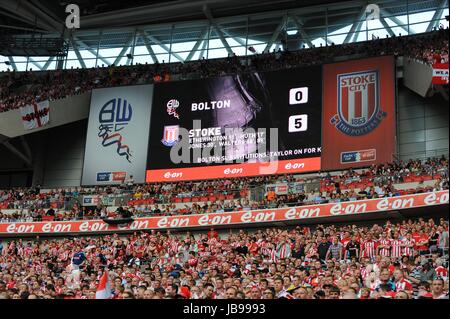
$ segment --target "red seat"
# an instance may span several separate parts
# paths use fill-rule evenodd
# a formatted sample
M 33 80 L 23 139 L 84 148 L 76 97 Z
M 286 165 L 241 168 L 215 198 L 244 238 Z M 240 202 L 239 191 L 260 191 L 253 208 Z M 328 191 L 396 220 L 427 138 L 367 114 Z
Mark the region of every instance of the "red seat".
M 197 197 L 193 197 L 192 199 L 192 202 L 198 202 L 200 198 L 196 196 Z
M 191 201 L 191 198 L 187 197 L 185 198 L 183 198 L 183 203 L 186 203 Z
M 173 201 L 173 202 L 177 203 L 181 203 L 182 201 L 182 199 L 181 198 L 175 197 Z
M 410 183 L 413 182 L 413 178 L 410 176 L 408 176 L 404 178 L 404 182 L 406 183 Z

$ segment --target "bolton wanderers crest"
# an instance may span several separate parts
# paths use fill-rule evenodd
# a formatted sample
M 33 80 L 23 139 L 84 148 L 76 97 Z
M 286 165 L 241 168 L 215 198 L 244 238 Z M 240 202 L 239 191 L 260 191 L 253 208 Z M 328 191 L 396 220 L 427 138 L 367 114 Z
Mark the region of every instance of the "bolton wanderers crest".
M 167 112 L 169 115 L 173 115 L 174 117 L 178 119 L 180 118 L 178 112 L 177 114 L 177 109 L 180 105 L 180 103 L 178 100 L 174 99 L 173 99 L 169 101 L 168 101 L 166 106 L 167 108 Z
M 379 74 L 377 70 L 352 73 L 340 74 L 337 77 L 337 114 L 330 119 L 331 124 L 336 126 L 337 129 L 343 133 L 350 136 L 359 136 L 368 134 L 378 126 L 387 114 L 381 110 L 380 101 L 380 93 Z
M 101 138 L 101 143 L 103 147 L 114 145 L 116 149 L 116 153 L 120 156 L 125 158 L 130 164 L 132 155 L 130 147 L 125 143 L 123 135 L 124 129 L 131 122 L 133 114 L 133 109 L 130 103 L 124 98 L 113 98 L 104 104 L 99 113 L 99 130 L 98 137 Z

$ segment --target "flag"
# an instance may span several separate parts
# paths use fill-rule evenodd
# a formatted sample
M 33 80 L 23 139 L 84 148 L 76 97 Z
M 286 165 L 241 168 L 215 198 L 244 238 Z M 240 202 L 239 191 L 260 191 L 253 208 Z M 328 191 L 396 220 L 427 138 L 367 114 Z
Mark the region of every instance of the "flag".
M 47 125 L 49 122 L 49 111 L 50 113 L 49 105 L 49 101 L 47 100 L 38 103 L 34 102 L 30 105 L 25 106 L 20 108 L 21 115 L 23 124 L 25 129 L 29 130 L 38 128 Z
M 287 291 L 283 289 L 284 290 L 280 291 L 277 297 L 279 299 L 295 299 L 294 296 Z
M 283 259 L 290 258 L 291 254 L 291 248 L 289 244 L 287 243 L 282 243 L 284 244 L 279 243 L 277 246 L 276 250 L 277 258 L 279 259 Z
M 444 85 L 449 83 L 449 67 L 448 63 L 435 63 L 433 66 L 433 74 L 432 83 L 434 84 L 441 85 L 439 84 Z
M 110 284 L 109 275 L 107 270 L 105 270 L 101 278 L 100 279 L 99 284 L 97 288 L 96 295 L 96 299 L 108 299 L 112 297 L 111 289 Z

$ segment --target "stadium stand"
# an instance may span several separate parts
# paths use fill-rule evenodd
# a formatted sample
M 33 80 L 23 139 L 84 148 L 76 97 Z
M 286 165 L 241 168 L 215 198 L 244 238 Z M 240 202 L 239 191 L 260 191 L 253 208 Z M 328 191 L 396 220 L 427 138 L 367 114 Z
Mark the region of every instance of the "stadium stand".
M 116 215 L 112 210 L 100 204 L 93 208 L 83 207 L 79 196 L 86 195 L 105 195 L 113 197 L 128 194 L 132 198 L 125 204 L 136 217 L 157 216 L 170 216 L 196 214 L 218 213 L 226 211 L 237 211 L 342 202 L 397 196 L 435 191 L 448 190 L 448 159 L 442 157 L 423 161 L 418 160 L 373 166 L 360 172 L 354 171 L 318 173 L 315 177 L 304 178 L 289 175 L 192 182 L 183 182 L 171 184 L 161 183 L 134 185 L 131 189 L 127 184 L 120 187 L 97 187 L 90 189 L 59 190 L 43 191 L 39 189 L 23 189 L 0 191 L 0 206 L 3 210 L 0 214 L 0 222 L 93 219 Z M 293 190 L 288 194 L 269 197 L 268 191 L 260 202 L 250 201 L 248 196 L 252 188 L 278 182 L 296 182 L 300 184 L 315 182 L 319 183 L 320 187 L 307 193 Z M 75 200 L 72 207 L 66 207 Z
M 157 121 L 164 123 L 155 145 L 151 145 L 152 132 L 138 135 L 147 143 L 154 160 L 179 141 L 174 138 L 183 123 L 177 110 L 181 103 L 173 97 L 154 103 L 153 88 L 165 82 L 211 79 L 197 93 L 218 104 L 222 93 L 235 108 L 205 116 L 216 129 L 230 126 L 277 125 L 288 137 L 281 141 L 319 139 L 316 157 L 288 157 L 285 162 L 316 160 L 321 168 L 297 173 L 276 174 L 214 179 L 208 176 L 220 164 L 193 160 L 193 166 L 180 166 L 180 170 L 199 169 L 202 179 L 152 183 L 134 182 L 130 169 L 102 162 L 89 177 L 98 185 L 83 183 L 84 175 L 65 179 L 56 173 L 51 181 L 69 180 L 83 186 L 67 187 L 65 183 L 53 188 L 35 183 L 44 179 L 43 157 L 51 167 L 53 153 L 66 151 L 65 145 L 44 156 L 43 145 L 56 138 L 52 126 L 42 135 L 32 134 L 35 127 L 27 128 L 26 134 L 41 147 L 40 153 L 32 151 L 23 136 L 6 137 L 0 133 L 0 146 L 28 162 L 19 172 L 35 173 L 27 187 L 0 187 L 0 299 L 178 299 L 182 300 L 355 299 L 449 299 L 449 192 L 448 149 L 439 149 L 449 136 L 439 136 L 449 123 L 430 107 L 420 115 L 414 98 L 402 109 L 398 109 L 397 88 L 401 68 L 395 63 L 412 59 L 427 67 L 429 83 L 436 74 L 435 65 L 448 65 L 448 27 L 439 24 L 449 3 L 444 0 L 423 33 L 412 32 L 414 24 L 399 26 L 400 20 L 394 16 L 379 19 L 390 36 L 357 42 L 359 33 L 364 33 L 362 12 L 338 46 L 330 40 L 328 8 L 324 45 L 312 45 L 306 34 L 319 27 L 303 28 L 304 22 L 293 14 L 271 33 L 261 54 L 250 43 L 245 43 L 246 56 L 235 55 L 224 37 L 240 43 L 243 38 L 223 33 L 204 5 L 203 10 L 208 19 L 208 32 L 196 35 L 196 43 L 183 62 L 159 63 L 148 39 L 171 55 L 174 36 L 170 34 L 170 47 L 144 31 L 139 36 L 155 64 L 132 63 L 134 50 L 123 47 L 116 62 L 127 56 L 126 65 L 115 63 L 99 66 L 102 35 L 89 39 L 97 44 L 95 67 L 87 68 L 77 48 L 76 32 L 70 33 L 71 49 L 83 67 L 63 69 L 60 56 L 55 70 L 33 70 L 0 72 L 0 117 L 34 105 L 30 115 L 20 114 L 21 121 L 35 120 L 41 133 L 45 131 L 35 102 L 59 100 L 69 105 L 68 98 L 101 89 L 153 84 L 147 115 L 159 106 L 171 121 L 152 115 L 151 122 L 138 127 L 138 133 Z M 95 161 L 108 150 L 124 162 L 141 149 L 131 151 L 121 135 L 125 127 L 134 125 L 131 114 L 140 114 L 139 103 L 126 104 L 127 93 L 112 94 L 100 102 L 91 101 L 91 110 L 98 106 L 102 111 L 77 118 L 84 130 L 94 117 Z M 279 90 L 275 85 L 270 89 L 287 95 L 270 100 L 263 76 L 240 77 L 254 72 L 287 71 L 303 67 L 323 67 L 317 86 L 302 83 L 309 74 Z M 289 135 L 309 131 L 296 121 L 304 115 L 320 119 L 310 122 L 323 136 Z M 326 124 L 332 127 L 331 137 L 336 139 L 334 163 L 328 164 L 324 154 L 335 146 L 324 142 Z M 393 152 L 401 147 L 408 150 L 423 146 L 425 156 L 413 155 L 408 161 Z M 150 167 L 151 157 L 146 153 L 145 179 L 157 170 L 175 171 L 172 165 Z M 379 69 L 358 69 L 359 65 L 378 57 L 386 57 Z M 66 160 L 79 170 L 87 161 L 79 164 L 75 155 L 57 163 L 55 171 L 64 171 Z M 203 50 L 227 50 L 228 58 L 206 59 Z M 330 102 L 332 94 L 322 88 L 331 78 L 340 98 Z M 0 153 L 0 173 L 12 171 L 7 160 Z M 427 3 L 396 8 L 400 12 L 412 8 L 423 11 L 431 4 Z M 216 34 L 224 48 L 210 48 L 209 37 Z M 312 150 L 308 145 L 281 145 L 284 149 Z M 348 63 L 335 74 L 325 67 Z M 283 104 L 290 105 L 280 121 L 274 114 L 283 109 Z M 219 88 L 213 86 L 228 76 L 234 80 Z M 333 106 L 333 117 L 325 117 L 325 104 Z M 447 82 L 440 94 L 448 99 L 448 69 Z M 407 122 L 408 130 L 397 130 L 401 120 Z M 297 42 L 297 50 L 289 50 L 288 40 Z M 106 46 L 117 40 L 107 32 Z M 185 105 L 184 116 L 201 108 L 190 109 Z M 294 26 L 297 32 L 296 40 L 289 34 Z M 83 43 L 84 55 L 93 48 Z M 10 53 L 5 65 L 15 64 Z M 0 44 L 9 39 L 0 32 Z M 392 131 L 380 132 L 380 123 Z M 96 14 L 109 5 L 93 8 Z M 128 45 L 138 39 L 136 30 Z M 306 103 L 300 83 L 306 86 Z M 23 145 L 25 156 L 14 146 Z M 0 49 L 2 56 L 13 47 Z M 398 28 L 407 31 L 408 35 L 398 34 Z M 10 185 L 14 176 L 5 174 Z M 27 31 L 22 24 L 14 30 Z M 347 145 L 337 138 L 352 140 Z M 363 79 L 349 76 L 363 73 Z M 423 131 L 423 139 L 413 133 Z M 397 135 L 402 135 L 402 144 L 397 141 Z M 246 149 L 243 158 L 253 153 Z M 336 28 L 345 21 L 336 20 Z M 18 12 L 27 6 L 17 5 Z M 192 58 L 200 50 L 198 60 Z M 41 153 L 41 161 L 33 161 Z
M 434 299 L 449 298 L 445 294 L 448 289 L 448 220 L 405 220 L 396 224 L 358 226 L 354 225 L 338 226 L 297 227 L 293 229 L 262 229 L 252 232 L 242 230 L 221 235 L 215 230 L 195 236 L 188 234 L 136 233 L 125 236 L 114 235 L 110 236 L 57 239 L 15 240 L 3 242 L 0 246 L 0 298 L 15 299 L 60 299 L 95 299 L 97 286 L 105 268 L 110 271 L 113 299 L 157 299 L 168 298 L 205 299 L 367 299 L 390 298 L 402 299 L 421 298 Z

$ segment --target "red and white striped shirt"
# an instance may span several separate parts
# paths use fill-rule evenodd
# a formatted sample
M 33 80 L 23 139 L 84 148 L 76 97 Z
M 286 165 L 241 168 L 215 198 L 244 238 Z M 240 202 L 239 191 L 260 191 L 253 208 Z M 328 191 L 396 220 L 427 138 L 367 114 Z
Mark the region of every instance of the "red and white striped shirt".
M 362 245 L 363 249 L 362 256 L 365 257 L 369 257 L 371 258 L 375 256 L 376 255 L 375 250 L 377 245 L 376 241 L 372 240 L 367 240 L 369 241 L 365 241 Z
M 270 252 L 269 257 L 270 255 L 270 260 L 271 262 L 275 262 L 279 259 L 277 259 L 277 254 L 275 249 L 272 249 Z
M 169 257 L 167 254 L 165 255 L 164 256 L 159 258 L 158 265 L 161 266 L 166 266 L 164 265 L 170 264 L 170 263 L 172 259 L 173 258 Z
M 413 238 L 409 239 L 409 240 L 405 238 L 403 241 L 404 248 L 403 249 L 403 254 L 409 257 L 413 255 L 414 251 L 415 244 L 415 240 Z M 413 247 L 410 247 L 411 246 Z
M 362 267 L 361 270 L 360 269 L 362 279 L 365 280 L 368 275 L 368 272 L 366 267 Z
M 399 281 L 395 283 L 396 291 L 404 290 L 409 291 L 413 291 L 413 287 L 410 281 L 406 280 L 404 278 Z
M 399 239 L 393 239 L 391 242 L 392 250 L 392 254 L 391 256 L 395 258 L 400 258 L 402 257 L 403 249 L 402 244 L 403 246 L 403 241 L 402 241 Z
M 169 252 L 174 253 L 172 254 L 177 254 L 181 245 L 180 244 L 179 242 L 175 241 L 173 241 L 170 246 L 169 248 Z
M 382 248 L 379 250 L 379 254 L 384 257 L 389 257 L 390 255 L 391 241 L 388 239 L 381 239 L 379 242 L 379 244 L 385 246 L 389 246 L 386 248 Z

